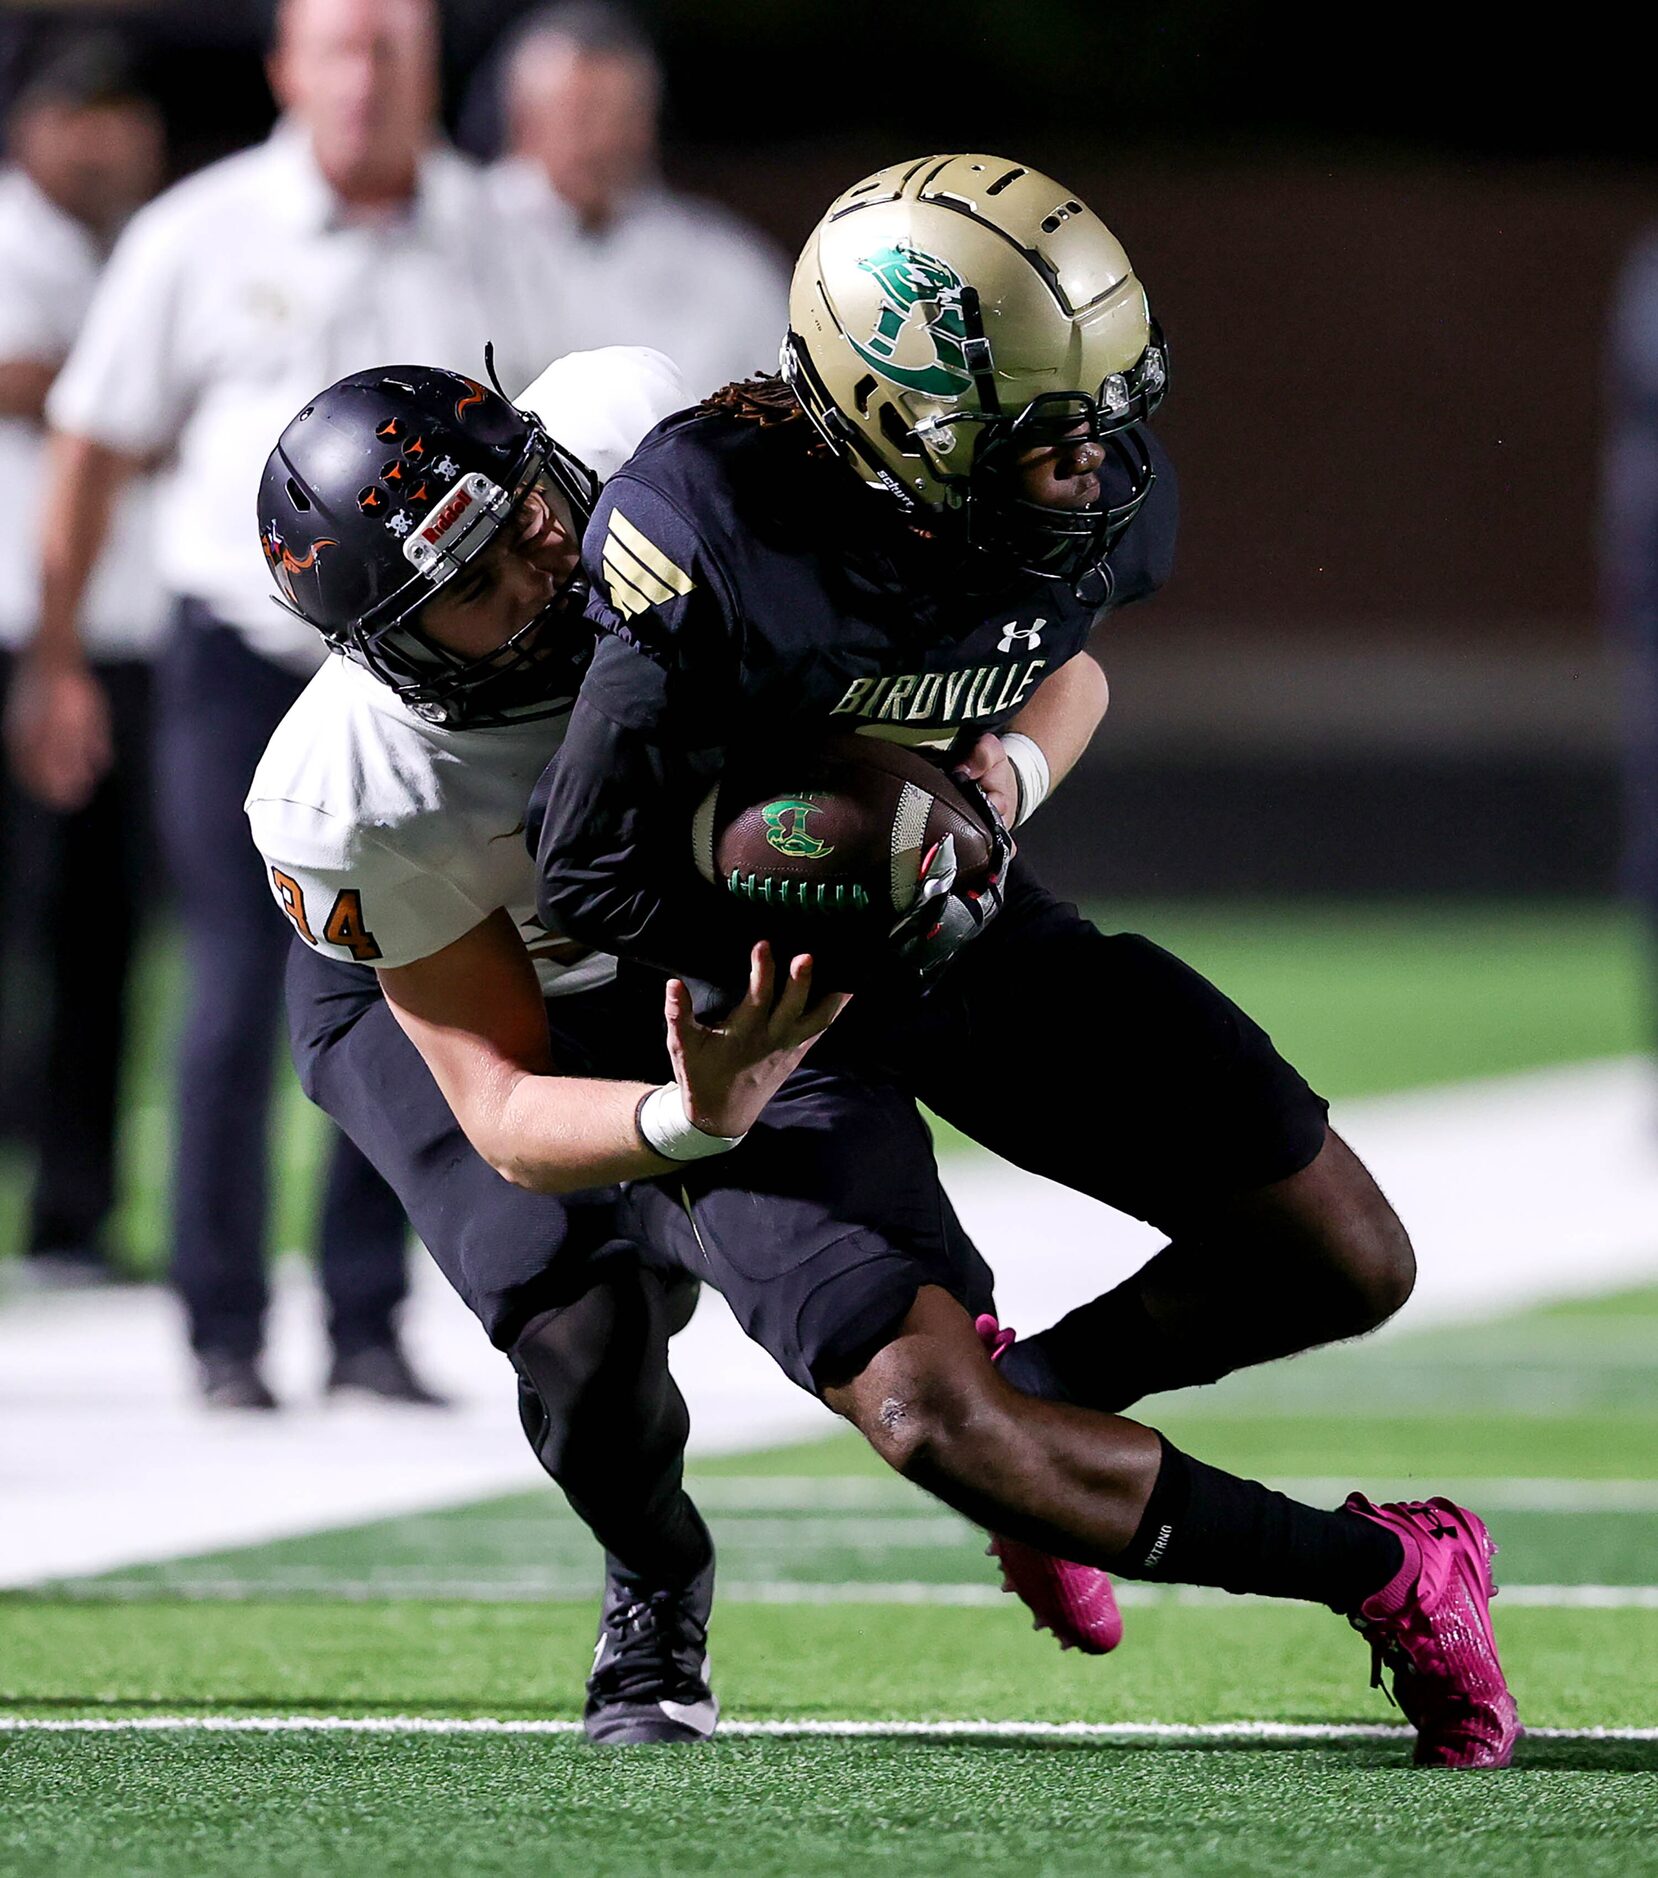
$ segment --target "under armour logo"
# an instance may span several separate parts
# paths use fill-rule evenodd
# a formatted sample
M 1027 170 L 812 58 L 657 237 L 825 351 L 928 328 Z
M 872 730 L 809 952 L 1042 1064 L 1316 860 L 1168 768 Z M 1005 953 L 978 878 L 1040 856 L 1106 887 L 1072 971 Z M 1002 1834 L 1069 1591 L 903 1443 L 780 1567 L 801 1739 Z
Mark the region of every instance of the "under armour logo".
M 1038 618 L 1027 628 L 1021 628 L 1015 623 L 1008 623 L 998 644 L 998 650 L 1005 654 L 1011 652 L 1021 645 L 1032 651 L 1040 648 L 1042 641 L 1042 632 L 1047 623 L 1046 619 Z
M 1437 1539 L 1456 1538 L 1458 1535 L 1456 1526 L 1435 1522 L 1430 1531 L 1430 1536 Z

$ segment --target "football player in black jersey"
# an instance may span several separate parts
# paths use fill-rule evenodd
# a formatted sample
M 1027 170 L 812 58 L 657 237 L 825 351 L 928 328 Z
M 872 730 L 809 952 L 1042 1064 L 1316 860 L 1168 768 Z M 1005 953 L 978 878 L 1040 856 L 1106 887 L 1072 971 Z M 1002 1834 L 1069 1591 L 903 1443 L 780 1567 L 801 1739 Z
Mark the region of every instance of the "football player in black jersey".
M 1175 524 L 1174 477 L 1147 424 L 1168 382 L 1165 345 L 1120 243 L 1068 190 L 1024 165 L 961 154 L 901 164 L 863 180 L 834 203 L 800 257 L 779 376 L 736 385 L 659 426 L 605 489 L 584 543 L 601 640 L 559 754 L 536 795 L 542 915 L 551 927 L 697 981 L 699 1002 L 714 1009 L 740 989 L 754 912 L 694 871 L 690 825 L 698 802 L 734 749 L 850 730 L 926 748 L 977 780 L 1010 825 L 1026 820 L 1075 762 L 1103 715 L 1106 683 L 1087 651 L 1101 620 L 1168 577 Z M 1140 1398 L 1375 1327 L 1409 1296 L 1415 1268 L 1405 1231 L 1308 1086 L 1255 1023 L 1196 973 L 1141 936 L 1103 934 L 1013 862 L 995 918 L 946 921 L 945 935 L 973 935 L 946 961 L 931 933 L 904 939 L 930 985 L 868 984 L 820 1053 L 887 1072 L 984 1146 L 1163 1228 L 1171 1242 L 1135 1277 L 1023 1343 L 974 1318 L 970 1300 L 918 1275 L 905 1307 L 871 1323 L 862 1365 L 814 1380 L 895 1465 L 982 1523 L 1124 1575 L 1326 1602 L 1370 1636 L 1419 1732 L 1418 1760 L 1452 1766 L 1505 1765 L 1519 1730 L 1489 1630 L 1489 1541 L 1477 1517 L 1444 1501 L 1317 1510 L 1206 1466 L 1120 1412 Z M 720 1220 L 690 1204 L 706 1267 L 729 1292 L 776 1275 L 725 1271 Z
M 682 990 L 555 940 L 534 919 L 536 867 L 511 824 L 551 750 L 593 645 L 578 545 L 597 490 L 593 474 L 548 427 L 618 453 L 673 404 L 660 355 L 613 348 L 557 361 L 517 406 L 452 371 L 405 365 L 353 374 L 311 398 L 278 440 L 260 487 L 260 536 L 283 603 L 318 630 L 333 653 L 275 734 L 249 793 L 249 822 L 295 936 L 286 989 L 300 1082 L 388 1180 L 441 1269 L 518 1372 L 522 1425 L 536 1455 L 607 1550 L 606 1591 L 584 1719 L 589 1737 L 606 1745 L 705 1739 L 717 1723 L 705 1647 L 713 1594 L 713 1547 L 680 1477 L 689 1418 L 667 1369 L 667 1338 L 687 1317 L 712 1246 L 741 1324 L 801 1387 L 858 1368 L 869 1341 L 912 1302 L 918 1275 L 989 1313 L 992 1275 L 952 1215 L 916 1105 L 892 1083 L 800 1062 L 842 998 L 811 1003 L 803 957 L 780 979 L 757 947 L 753 994 L 709 1028 L 694 1022 Z M 999 1557 L 1065 1641 L 1102 1648 L 1088 1593 L 1109 1600 L 1109 1580 L 998 1539 Z

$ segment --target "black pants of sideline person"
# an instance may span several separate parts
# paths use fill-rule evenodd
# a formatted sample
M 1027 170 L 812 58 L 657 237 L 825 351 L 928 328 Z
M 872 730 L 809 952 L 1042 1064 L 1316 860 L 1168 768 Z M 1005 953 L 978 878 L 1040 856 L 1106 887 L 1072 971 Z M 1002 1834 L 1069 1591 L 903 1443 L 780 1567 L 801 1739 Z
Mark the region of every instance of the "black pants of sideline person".
M 260 1348 L 267 1297 L 265 1258 L 269 1213 L 270 1112 L 290 929 L 273 903 L 242 807 L 263 747 L 306 683 L 302 676 L 254 652 L 241 635 L 186 599 L 157 664 L 156 761 L 161 832 L 184 932 L 188 974 L 187 1013 L 179 1054 L 172 1277 L 186 1308 L 195 1351 L 250 1357 Z M 322 1202 L 318 1251 L 332 1342 L 340 1355 L 392 1340 L 394 1315 L 406 1292 L 406 1219 L 389 1187 L 344 1135 L 334 1132 Z
M 7 779 L 0 821 L 0 925 L 6 950 L 0 990 L 3 996 L 4 1076 L 8 1130 L 34 1157 L 24 1250 L 31 1254 L 69 1255 L 93 1268 L 117 1255 L 107 1236 L 116 1193 L 116 1111 L 119 1080 L 129 1041 L 128 992 L 138 936 L 157 899 L 150 785 L 150 668 L 147 659 L 99 661 L 96 668 L 110 708 L 113 762 L 85 808 L 70 814 L 52 813 Z M 0 653 L 0 699 L 10 687 L 11 655 Z

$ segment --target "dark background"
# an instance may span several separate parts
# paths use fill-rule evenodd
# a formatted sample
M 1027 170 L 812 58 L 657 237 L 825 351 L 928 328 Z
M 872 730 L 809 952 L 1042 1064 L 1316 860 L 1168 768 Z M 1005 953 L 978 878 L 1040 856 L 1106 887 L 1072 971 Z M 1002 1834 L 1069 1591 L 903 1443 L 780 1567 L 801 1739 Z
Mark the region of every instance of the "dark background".
M 1181 469 L 1186 521 L 1176 582 L 1154 605 L 1122 617 L 1109 661 L 1117 702 L 1090 762 L 1094 786 L 1063 792 L 1032 830 L 1032 847 L 1085 848 L 1104 887 L 1127 891 L 1437 891 L 1533 894 L 1610 890 L 1617 872 L 1618 681 L 1597 607 L 1595 549 L 1606 319 L 1620 262 L 1658 204 L 1658 119 L 1645 60 L 1591 33 L 1526 34 L 1489 9 L 1371 15 L 1187 3 L 1144 8 L 1061 0 L 884 7 L 857 0 L 660 0 L 637 10 L 658 33 L 669 73 L 667 168 L 672 181 L 731 203 L 793 249 L 832 196 L 866 169 L 928 148 L 986 148 L 1052 169 L 1105 216 L 1126 243 L 1174 347 L 1174 388 L 1159 425 Z M 271 9 L 257 0 L 8 10 L 0 18 L 0 85 L 54 18 L 121 19 L 140 35 L 185 168 L 264 134 L 272 113 L 258 58 Z M 520 4 L 474 0 L 446 8 L 450 123 L 473 125 L 467 86 Z

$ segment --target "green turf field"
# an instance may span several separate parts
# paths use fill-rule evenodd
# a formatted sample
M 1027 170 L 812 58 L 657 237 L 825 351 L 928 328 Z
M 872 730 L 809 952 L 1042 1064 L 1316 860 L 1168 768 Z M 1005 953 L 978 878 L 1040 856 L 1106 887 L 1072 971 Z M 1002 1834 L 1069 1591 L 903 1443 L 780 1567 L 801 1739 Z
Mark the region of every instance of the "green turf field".
M 0 1733 L 0 1869 L 22 1873 L 591 1872 L 839 1872 L 1392 1873 L 1431 1860 L 1481 1872 L 1658 1872 L 1658 1289 L 1315 1355 L 1147 1411 L 1198 1454 L 1328 1499 L 1347 1489 L 1458 1492 L 1485 1510 L 1500 1544 L 1499 1638 L 1532 1738 L 1510 1774 L 1462 1777 L 1409 1771 L 1407 1743 L 1388 1735 L 1306 1733 L 1387 1728 L 1397 1717 L 1367 1684 L 1367 1652 L 1341 1621 L 1317 1609 L 1167 1592 L 1126 1600 L 1127 1642 L 1109 1661 L 1063 1656 L 998 1592 L 978 1535 L 886 1473 L 849 1437 L 699 1464 L 693 1485 L 720 1542 L 723 1592 L 712 1638 L 719 1690 L 734 1725 L 1000 1723 L 988 1739 L 729 1737 L 707 1750 L 604 1757 L 567 1734 L 142 1731 L 187 1716 L 254 1728 L 278 1720 L 572 1723 L 594 1623 L 592 1546 L 549 1491 L 145 1568 L 0 1600 L 0 1719 L 130 1724 L 104 1733 Z M 1018 1724 L 1277 1726 L 1286 1739 L 1021 1736 Z M 1654 1739 L 1595 1738 L 1595 1730 L 1648 1730 Z
M 1523 1875 L 1658 1873 L 1658 1737 L 1658 1666 L 1658 1289 L 1312 1355 L 1144 1411 L 1191 1451 L 1330 1503 L 1344 1491 L 1457 1491 L 1486 1512 L 1500 1544 L 1499 1638 L 1532 1736 L 1506 1775 L 1414 1774 L 1395 1723 L 1350 1629 L 1320 1610 L 1172 1593 L 1125 1595 L 1128 1638 L 1106 1662 L 1061 1655 L 998 1590 L 979 1536 L 840 1439 L 700 1464 L 693 1483 L 720 1545 L 722 1594 L 711 1644 L 731 1732 L 708 1750 L 597 1755 L 571 1734 L 591 1643 L 596 1563 L 589 1540 L 552 1493 L 528 1493 L 0 1597 L 0 1872 L 23 1875 L 354 1874 L 915 1874 L 1386 1874 L 1424 1867 Z M 1329 1094 L 1367 1094 L 1637 1049 L 1645 1042 L 1637 954 L 1629 923 L 1610 910 L 1415 909 L 1101 909 L 1106 924 L 1147 930 L 1227 986 Z M 159 1258 L 168 1116 L 161 1046 L 174 989 L 163 960 L 148 977 L 128 1136 L 127 1233 L 140 1265 Z M 289 1098 L 281 1241 L 302 1244 L 317 1130 Z M 888 1731 L 847 1737 L 737 1732 L 833 1723 Z M 0 1189 L 0 1227 L 16 1217 L 16 1171 Z M 953 1739 L 940 1728 L 969 1721 L 997 1732 Z M 1222 1731 L 1253 1723 L 1287 1731 L 1272 1739 Z

